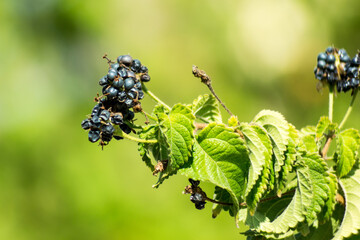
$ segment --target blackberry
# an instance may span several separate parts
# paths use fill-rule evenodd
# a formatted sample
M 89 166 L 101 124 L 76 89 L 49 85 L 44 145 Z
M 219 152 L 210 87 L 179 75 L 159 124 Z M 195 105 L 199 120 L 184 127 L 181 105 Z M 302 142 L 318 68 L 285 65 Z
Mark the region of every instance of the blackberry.
M 92 110 L 91 115 L 91 117 L 95 116 L 99 116 L 99 115 L 101 111 L 102 104 L 97 104 L 97 106 L 96 104 Z
M 190 198 L 191 202 L 195 203 L 195 207 L 200 210 L 204 208 L 206 203 L 204 198 L 203 198 L 202 194 L 195 192 L 197 193 L 191 194 Z
M 139 90 L 138 93 L 138 100 L 142 100 L 144 98 L 144 94 L 143 91 Z
M 135 112 L 129 111 L 128 112 L 126 115 L 126 120 L 130 121 L 130 120 L 134 119 L 135 114 L 133 113 Z
M 132 99 L 136 99 L 137 95 L 138 97 L 138 92 L 136 88 L 131 88 L 128 92 L 128 96 L 132 98 Z
M 134 104 L 133 99 L 129 98 L 127 98 L 124 102 L 128 108 L 131 108 L 133 105 Z
M 148 68 L 146 66 L 142 65 L 140 69 L 140 72 L 143 73 L 147 73 L 148 72 Z

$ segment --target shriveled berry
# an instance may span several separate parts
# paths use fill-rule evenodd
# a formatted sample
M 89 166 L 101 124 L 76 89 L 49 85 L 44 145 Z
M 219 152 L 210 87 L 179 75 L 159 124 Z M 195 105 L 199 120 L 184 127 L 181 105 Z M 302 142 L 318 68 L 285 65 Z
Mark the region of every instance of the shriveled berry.
M 127 98 L 124 102 L 128 108 L 131 108 L 133 105 L 134 104 L 133 99 L 129 98 Z
M 132 98 L 132 99 L 136 99 L 136 98 L 138 94 L 138 92 L 136 88 L 131 88 L 128 92 L 128 96 Z
M 101 130 L 104 134 L 111 135 L 113 134 L 115 130 L 112 124 L 106 124 L 108 125 L 103 125 L 101 128 Z
M 200 181 L 198 180 L 194 180 L 190 178 L 189 181 L 193 187 L 197 187 L 200 183 Z
M 198 193 L 193 193 L 195 194 L 191 194 L 190 199 L 193 203 L 204 201 L 202 194 Z
M 128 125 L 124 123 L 125 124 L 121 124 L 120 127 L 120 128 L 124 133 L 128 134 L 131 133 L 131 129 Z
M 126 92 L 122 91 L 118 93 L 118 97 L 119 101 L 123 102 L 124 101 L 125 101 L 127 96 Z
M 150 76 L 147 74 L 143 74 L 140 79 L 142 82 L 149 82 L 150 80 Z
M 141 63 L 138 59 L 134 59 L 132 63 L 131 69 L 136 72 L 139 72 L 141 67 Z
M 127 76 L 127 70 L 124 68 L 120 68 L 118 72 L 119 76 L 122 78 L 126 78 Z
M 140 100 L 144 98 L 144 94 L 143 91 L 139 90 L 138 93 L 138 100 Z
M 135 115 L 134 112 L 130 111 L 128 111 L 128 113 L 126 115 L 126 120 L 130 120 L 129 121 L 133 119 Z
M 115 114 L 115 115 L 111 117 L 111 122 L 116 125 L 119 125 L 123 123 L 123 118 L 121 114 Z
M 206 202 L 199 202 L 195 203 L 195 205 L 196 209 L 200 210 L 204 209 Z
M 124 86 L 126 90 L 130 90 L 133 86 L 134 87 L 135 82 L 134 81 L 132 78 L 126 78 L 124 82 Z
M 102 86 L 106 86 L 108 83 L 107 76 L 102 77 L 99 81 L 99 85 Z
M 91 119 L 91 128 L 93 129 L 97 129 L 101 127 L 101 121 L 99 117 L 97 116 L 93 116 Z
M 85 130 L 90 129 L 92 124 L 91 123 L 90 119 L 86 119 L 81 122 L 81 127 Z
M 134 78 L 135 79 L 136 78 L 136 74 L 132 71 L 128 70 L 127 73 L 127 78 Z
M 93 143 L 98 141 L 100 138 L 100 131 L 96 130 L 90 130 L 88 134 L 88 137 L 89 141 Z
M 148 72 L 148 68 L 146 66 L 142 65 L 140 69 L 141 74 L 142 73 L 144 73 Z
M 92 110 L 91 117 L 95 116 L 99 116 L 99 115 L 101 111 L 102 104 L 98 103 L 100 104 L 96 104 Z
M 107 121 L 109 120 L 110 116 L 110 112 L 106 110 L 103 110 L 100 115 L 100 119 L 106 122 Z
M 125 139 L 123 137 L 114 135 L 113 138 L 117 140 L 120 140 Z

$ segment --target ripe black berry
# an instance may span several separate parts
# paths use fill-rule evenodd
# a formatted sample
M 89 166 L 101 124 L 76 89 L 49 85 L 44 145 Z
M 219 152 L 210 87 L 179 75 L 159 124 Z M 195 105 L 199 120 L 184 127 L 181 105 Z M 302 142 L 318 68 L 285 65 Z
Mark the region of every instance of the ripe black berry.
M 317 58 L 318 61 L 322 60 L 325 61 L 327 57 L 327 54 L 325 53 L 320 53 Z
M 127 90 L 131 89 L 134 85 L 135 83 L 133 79 L 131 78 L 126 78 L 124 82 L 124 86 L 126 90 Z
M 141 63 L 138 59 L 134 59 L 132 63 L 131 69 L 136 72 L 139 72 L 141 67 Z
M 106 95 L 110 98 L 112 98 L 116 97 L 119 91 L 115 88 L 114 87 L 110 87 L 107 92 L 108 92 L 108 95 Z
M 102 134 L 111 135 L 113 134 L 115 130 L 113 126 L 114 125 L 109 124 L 105 124 L 107 125 L 103 125 L 101 128 L 101 131 L 104 133 Z
M 119 63 L 113 63 L 115 64 L 111 64 L 111 69 L 114 69 L 116 72 L 118 70 L 120 66 Z
M 113 87 L 119 89 L 124 85 L 124 81 L 122 79 L 118 79 L 114 81 L 112 85 Z
M 105 76 L 99 80 L 99 84 L 100 86 L 104 86 L 108 84 L 107 76 Z
M 116 125 L 119 125 L 123 123 L 123 118 L 121 114 L 116 114 L 112 117 L 111 118 L 111 122 Z
M 120 127 L 120 128 L 124 133 L 128 134 L 131 133 L 131 129 L 128 125 L 124 123 L 125 124 L 121 124 Z
M 135 80 L 136 76 L 134 72 L 129 70 L 128 72 L 127 70 L 127 77 L 130 78 L 134 78 Z
M 113 69 L 110 69 L 107 75 L 107 79 L 111 81 L 114 80 L 117 75 L 117 71 Z
M 120 63 L 125 64 L 123 65 L 130 66 L 132 64 L 132 60 L 133 60 L 131 56 L 129 55 L 123 55 L 120 60 Z
M 317 67 L 320 69 L 324 69 L 326 65 L 326 62 L 324 60 L 320 60 L 319 62 L 318 60 Z

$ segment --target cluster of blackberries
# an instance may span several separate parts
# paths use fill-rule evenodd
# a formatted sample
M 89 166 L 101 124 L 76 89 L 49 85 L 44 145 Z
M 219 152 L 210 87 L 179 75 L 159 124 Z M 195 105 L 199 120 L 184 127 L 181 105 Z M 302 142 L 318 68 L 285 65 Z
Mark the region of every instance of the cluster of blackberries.
M 191 184 L 191 188 L 193 191 L 190 197 L 191 203 L 192 201 L 195 205 L 196 209 L 198 209 L 200 210 L 204 208 L 206 203 L 205 200 L 206 195 L 205 194 L 198 186 L 200 183 L 200 181 L 196 181 L 192 179 L 189 179 L 189 181 Z
M 113 137 L 118 140 L 123 138 L 122 137 L 114 135 L 116 124 L 124 133 L 129 134 L 132 130 L 130 122 L 134 119 L 134 113 L 142 111 L 140 100 L 144 98 L 144 93 L 142 90 L 142 82 L 146 82 L 150 81 L 150 78 L 147 67 L 141 64 L 139 60 L 133 58 L 129 55 L 122 55 L 117 58 L 117 64 L 108 59 L 106 55 L 103 57 L 108 60 L 109 68 L 108 74 L 100 79 L 99 84 L 102 88 L 102 95 L 95 98 L 97 103 L 93 109 L 90 117 L 82 121 L 81 125 L 84 130 L 89 130 L 88 137 L 90 142 L 97 142 L 99 139 L 101 145 L 106 145 Z M 131 107 L 133 111 L 130 110 Z
M 345 49 L 337 49 L 333 47 L 328 47 L 325 52 L 320 53 L 317 58 L 317 65 L 314 70 L 315 77 L 321 82 L 336 86 L 338 92 L 346 92 L 351 89 L 357 88 L 360 84 L 359 75 L 360 53 L 356 54 L 354 58 L 350 58 Z

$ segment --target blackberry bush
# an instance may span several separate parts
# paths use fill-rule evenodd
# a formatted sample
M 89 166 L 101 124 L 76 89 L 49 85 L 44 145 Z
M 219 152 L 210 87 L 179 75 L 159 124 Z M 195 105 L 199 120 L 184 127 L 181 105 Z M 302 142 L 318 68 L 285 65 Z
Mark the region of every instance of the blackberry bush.
M 110 142 L 113 137 L 118 140 L 124 138 L 137 142 L 141 158 L 158 179 L 152 187 L 157 188 L 170 177 L 177 174 L 184 175 L 191 183 L 185 187 L 184 194 L 190 194 L 190 201 L 200 210 L 212 203 L 212 217 L 216 217 L 223 211 L 227 211 L 235 219 L 236 225 L 241 221 L 249 227 L 248 231 L 242 233 L 249 239 L 335 239 L 360 239 L 360 168 L 358 154 L 360 143 L 360 135 L 357 129 L 342 129 L 352 110 L 359 87 L 359 73 L 360 57 L 359 52 L 351 59 L 346 51 L 331 46 L 317 56 L 317 63 L 314 71 L 318 90 L 329 87 L 329 116 L 321 116 L 317 124 L 308 126 L 298 130 L 278 112 L 269 110 L 261 110 L 251 122 L 241 122 L 225 105 L 216 94 L 212 86 L 210 77 L 203 71 L 193 65 L 192 74 L 208 87 L 211 93 L 199 96 L 190 104 L 176 104 L 170 107 L 148 90 L 145 85 L 150 79 L 147 68 L 138 60 L 128 55 L 119 56 L 116 63 L 104 56 L 108 63 L 107 74 L 98 81 L 102 89 L 102 95 L 94 98 L 96 103 L 88 117 L 80 123 L 82 128 L 88 131 L 89 142 L 99 142 L 102 147 Z M 348 109 L 339 124 L 333 120 L 333 106 L 335 89 L 338 94 L 351 90 L 352 98 Z M 151 114 L 146 114 L 140 105 L 145 93 L 157 102 Z M 200 186 L 201 182 L 208 182 L 214 185 L 213 197 L 203 191 Z M 220 105 L 230 114 L 226 124 L 221 120 Z M 135 116 L 139 112 L 147 118 L 145 123 L 135 124 Z M 331 144 L 334 150 L 329 151 Z

